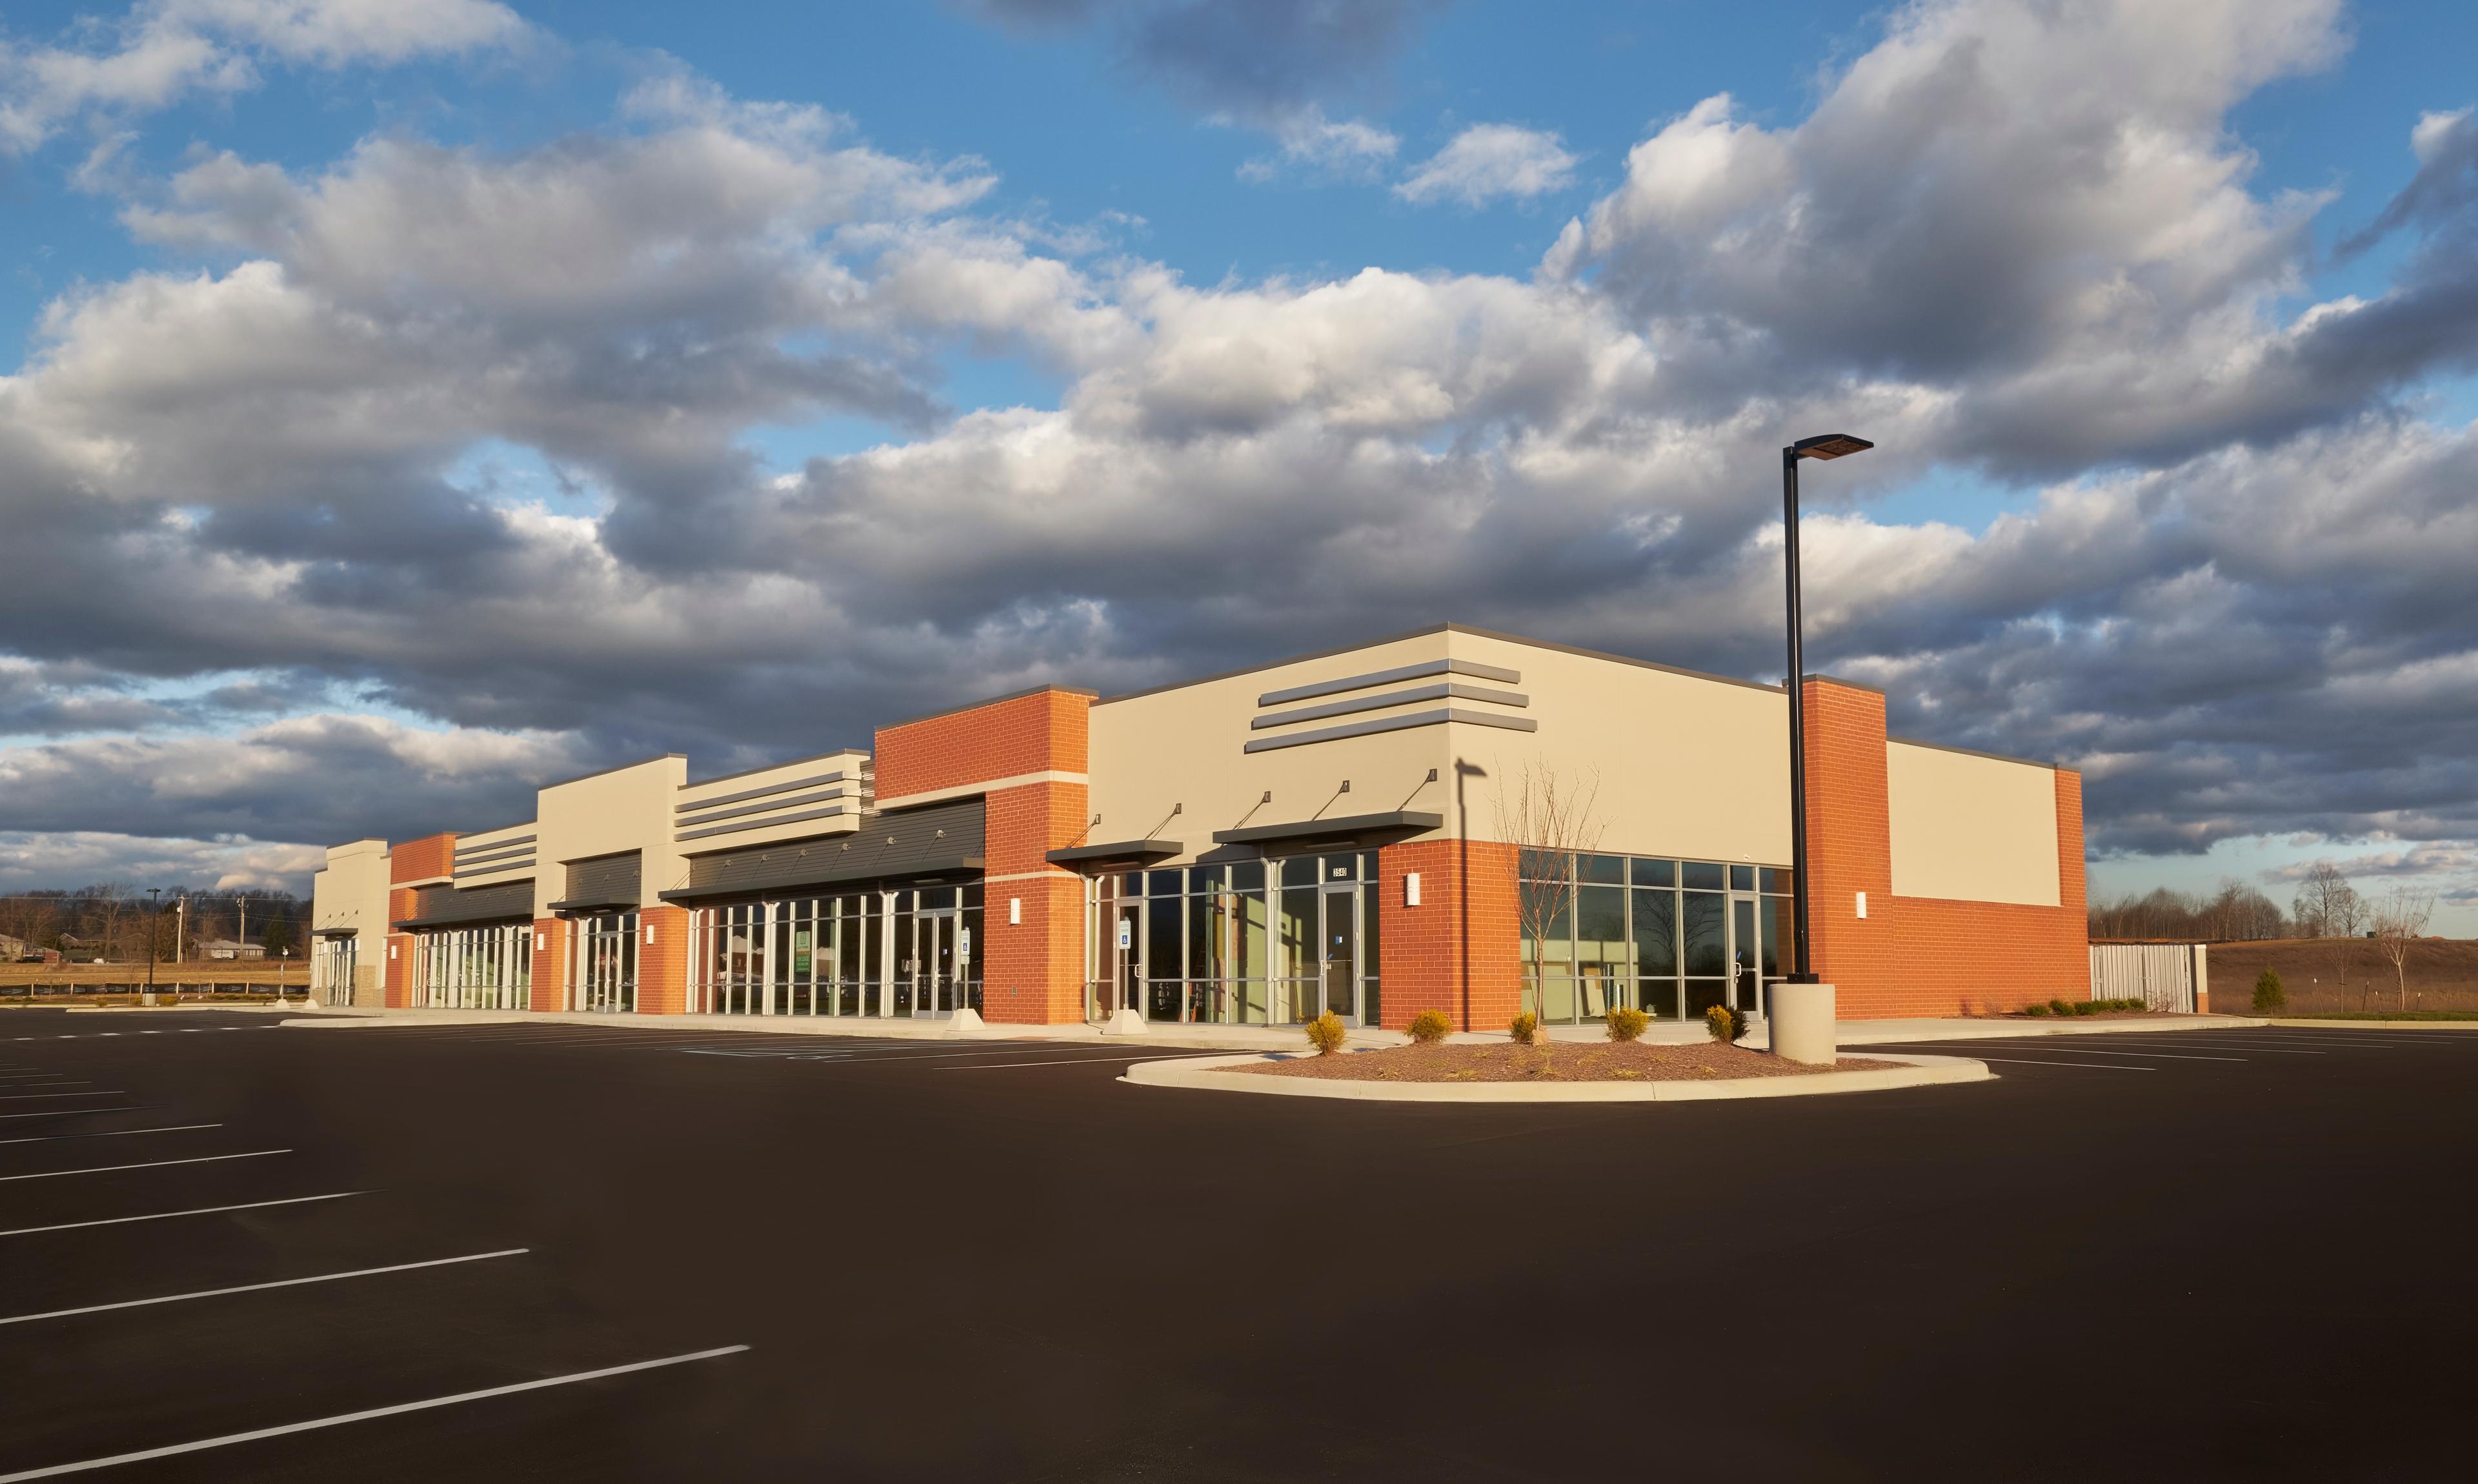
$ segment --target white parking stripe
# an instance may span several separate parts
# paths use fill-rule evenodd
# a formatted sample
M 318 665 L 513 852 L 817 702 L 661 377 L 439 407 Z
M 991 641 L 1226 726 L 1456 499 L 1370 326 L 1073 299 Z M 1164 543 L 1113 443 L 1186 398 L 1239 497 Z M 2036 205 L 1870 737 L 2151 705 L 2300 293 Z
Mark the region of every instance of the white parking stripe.
M 721 1357 L 748 1350 L 747 1345 L 736 1345 L 717 1348 L 436 1397 L 196 1441 L 0 1475 L 0 1484 L 9 1484 L 121 1465 L 472 1401 Z
M 137 1111 L 153 1105 L 118 1105 L 111 1107 L 71 1110 L 59 1109 L 38 1112 L 20 1112 L 0 1114 L 0 1119 L 76 1117 L 116 1111 Z
M 2219 1043 L 2196 1040 L 2179 1036 L 2172 1040 L 2165 1041 L 2136 1043 L 2142 1045 L 2162 1044 L 2199 1047 L 2205 1049 L 2240 1050 L 2258 1054 L 2326 1055 L 2324 1051 L 2285 1048 L 2248 1043 Z
M 0 1183 L 85 1174 L 224 1161 L 291 1153 L 290 1147 L 265 1150 L 193 1157 L 64 1170 L 16 1174 L 0 1176 Z
M 1994 1044 L 2000 1049 L 2025 1051 L 2034 1049 L 2054 1054 L 2081 1056 L 2114 1056 L 2240 1063 L 2246 1058 L 2230 1056 L 2201 1056 L 2126 1047 L 2111 1047 L 2105 1051 L 2053 1046 L 2039 1044 L 2018 1044 L 2009 1042 L 1980 1041 L 1979 1044 Z
M 118 1137 L 176 1131 L 189 1131 L 223 1127 L 219 1121 L 188 1125 L 175 1125 L 130 1130 L 98 1131 L 0 1139 L 0 1144 L 105 1137 Z
M 1972 1057 L 1979 1061 L 2008 1064 L 2041 1065 L 2071 1068 L 2077 1069 L 2119 1069 L 2142 1071 L 2158 1071 L 2156 1068 L 2102 1063 L 2071 1062 L 2053 1062 L 2035 1059 L 1987 1056 Z
M 1215 1054 L 1208 1052 L 1184 1051 L 1157 1053 L 1125 1053 L 1095 1057 L 1062 1057 L 1024 1062 L 990 1064 L 934 1069 L 943 1071 L 991 1069 L 1059 1065 L 1085 1062 L 1130 1062 L 1144 1060 L 1181 1059 L 1194 1056 Z
M 126 1090 L 97 1090 L 84 1093 L 54 1093 L 40 1094 L 0 1094 L 0 1101 L 22 1100 L 107 1095 L 127 1095 Z
M 8 1237 L 194 1216 L 330 1200 L 357 1195 L 366 1192 L 355 1191 L 160 1213 L 14 1229 L 0 1230 L 0 1237 Z
M 513 1248 L 474 1254 L 179 1294 L 10 1317 L 0 1318 L 0 1326 L 103 1312 L 325 1282 L 481 1261 L 527 1253 L 528 1248 Z

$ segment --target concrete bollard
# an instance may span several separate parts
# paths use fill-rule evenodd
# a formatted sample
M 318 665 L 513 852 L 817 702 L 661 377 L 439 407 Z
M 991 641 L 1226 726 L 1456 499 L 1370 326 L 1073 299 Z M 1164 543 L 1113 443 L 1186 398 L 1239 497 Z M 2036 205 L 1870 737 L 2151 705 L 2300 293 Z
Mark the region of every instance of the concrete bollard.
M 1771 1052 L 1785 1059 L 1810 1065 L 1833 1065 L 1837 1059 L 1835 988 L 1830 984 L 1803 984 L 1783 982 L 1771 986 L 1769 1026 Z

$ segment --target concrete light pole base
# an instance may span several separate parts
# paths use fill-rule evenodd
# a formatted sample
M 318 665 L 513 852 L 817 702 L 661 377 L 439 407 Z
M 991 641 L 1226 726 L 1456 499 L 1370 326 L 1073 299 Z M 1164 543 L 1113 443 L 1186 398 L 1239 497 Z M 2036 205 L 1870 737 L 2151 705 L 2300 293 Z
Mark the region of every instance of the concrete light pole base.
M 1830 984 L 1806 984 L 1783 982 L 1772 985 L 1769 1025 L 1771 1052 L 1789 1060 L 1810 1065 L 1830 1065 L 1837 1061 L 1835 987 Z
M 972 1037 L 983 1035 L 986 1029 L 982 1017 L 975 1011 L 968 1007 L 962 1007 L 953 1012 L 945 1034 L 950 1037 Z
M 1103 1029 L 1103 1034 L 1123 1036 L 1141 1036 L 1147 1034 L 1147 1023 L 1142 1015 L 1130 1007 L 1123 1007 L 1114 1014 Z

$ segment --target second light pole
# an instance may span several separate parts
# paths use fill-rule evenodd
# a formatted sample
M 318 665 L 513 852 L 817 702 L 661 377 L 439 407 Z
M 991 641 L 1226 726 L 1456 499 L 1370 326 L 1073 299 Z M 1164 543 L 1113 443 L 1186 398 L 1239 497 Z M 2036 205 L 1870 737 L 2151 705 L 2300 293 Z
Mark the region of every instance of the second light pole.
M 1829 461 L 1875 447 L 1872 442 L 1844 433 L 1806 438 L 1783 448 L 1783 467 L 1787 624 L 1787 676 L 1785 686 L 1788 695 L 1793 909 L 1793 965 L 1787 977 L 1790 983 L 1812 984 L 1819 980 L 1811 966 L 1809 943 L 1809 867 L 1807 824 L 1803 702 L 1803 620 L 1801 588 L 1798 466 L 1802 459 Z

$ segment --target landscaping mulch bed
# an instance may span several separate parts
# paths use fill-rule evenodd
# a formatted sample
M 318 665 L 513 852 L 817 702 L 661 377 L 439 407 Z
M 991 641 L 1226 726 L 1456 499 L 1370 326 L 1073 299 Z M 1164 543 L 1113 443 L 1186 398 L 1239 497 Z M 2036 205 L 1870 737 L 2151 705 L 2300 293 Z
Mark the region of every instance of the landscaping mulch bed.
M 1516 1044 L 1429 1044 L 1299 1057 L 1232 1069 L 1251 1074 L 1360 1081 L 1472 1082 L 1697 1080 L 1788 1076 L 1833 1070 L 1887 1069 L 1900 1064 L 1842 1057 L 1833 1067 L 1808 1066 L 1735 1045 L 1713 1043 L 1682 1045 L 1638 1043 Z

